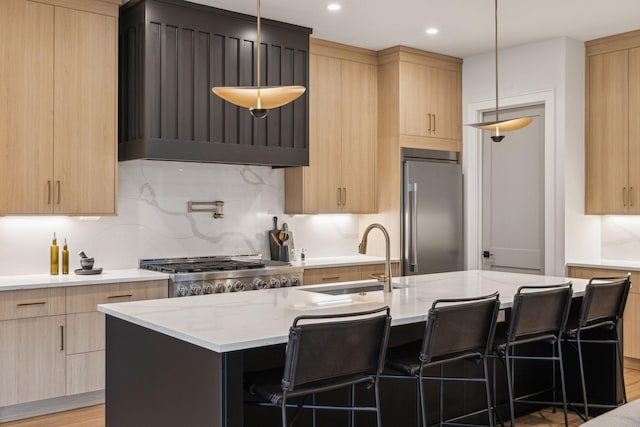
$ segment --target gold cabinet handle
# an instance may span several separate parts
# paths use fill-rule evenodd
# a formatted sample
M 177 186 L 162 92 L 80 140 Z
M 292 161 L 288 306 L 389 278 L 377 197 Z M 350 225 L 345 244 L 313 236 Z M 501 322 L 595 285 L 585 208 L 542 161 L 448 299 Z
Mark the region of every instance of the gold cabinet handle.
M 435 135 L 436 131 L 436 115 L 434 112 L 433 117 L 433 132 Z
M 57 202 L 58 206 L 60 204 L 61 196 L 61 185 L 60 180 L 57 180 Z
M 432 121 L 431 123 L 431 118 L 432 114 L 430 113 L 428 113 L 428 119 L 429 123 L 428 132 L 431 133 L 432 125 L 431 126 Z
M 50 205 L 52 201 L 52 184 L 51 180 L 49 180 L 47 181 L 48 185 L 48 200 L 47 204 Z
M 629 190 L 629 206 L 632 207 L 633 205 L 633 201 L 632 197 L 633 187 L 630 187 Z
M 623 198 L 623 206 L 627 207 L 626 202 L 627 198 L 626 193 L 626 187 L 623 187 L 623 194 L 622 192 Z
M 47 303 L 44 301 L 38 301 L 40 302 L 35 302 L 21 303 L 17 304 L 17 307 L 22 307 L 40 305 L 44 305 Z
M 60 329 L 61 335 L 60 334 L 61 340 L 61 342 L 60 351 L 64 351 L 64 325 L 60 325 Z
M 106 297 L 109 299 L 124 298 L 130 298 L 134 295 L 132 294 L 123 294 L 121 295 L 115 295 Z
M 346 187 L 343 187 L 343 198 L 342 205 L 345 206 L 346 206 L 347 202 L 347 191 Z
M 335 276 L 331 277 L 323 277 L 320 279 L 324 281 L 331 280 L 337 280 L 341 277 L 339 276 Z
M 337 205 L 340 206 L 341 202 L 341 189 L 339 186 L 337 189 Z

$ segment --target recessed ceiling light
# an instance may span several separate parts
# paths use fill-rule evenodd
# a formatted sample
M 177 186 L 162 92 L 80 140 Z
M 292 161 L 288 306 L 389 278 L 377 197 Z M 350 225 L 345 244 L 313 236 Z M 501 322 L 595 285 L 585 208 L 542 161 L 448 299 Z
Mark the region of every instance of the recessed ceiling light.
M 438 30 L 439 29 L 431 27 L 433 28 L 429 28 L 426 30 L 426 34 L 430 35 L 434 35 L 438 33 Z
M 327 7 L 328 10 L 333 11 L 337 11 L 341 9 L 341 5 L 337 3 L 330 3 Z

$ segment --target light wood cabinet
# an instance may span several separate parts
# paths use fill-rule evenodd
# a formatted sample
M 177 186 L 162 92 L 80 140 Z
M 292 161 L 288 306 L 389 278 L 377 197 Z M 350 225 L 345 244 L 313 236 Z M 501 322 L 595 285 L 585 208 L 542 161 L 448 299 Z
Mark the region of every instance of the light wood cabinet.
M 342 282 L 364 280 L 370 279 L 370 275 L 375 274 L 383 274 L 385 269 L 385 264 L 373 264 L 369 265 L 337 267 L 317 268 L 304 269 L 304 285 L 333 283 Z M 392 265 L 392 277 L 397 277 L 399 274 L 399 263 L 395 261 Z
M 0 293 L 0 378 L 0 407 L 61 396 L 65 395 L 65 360 L 64 339 L 65 327 L 64 304 L 64 288 L 17 291 L 8 291 Z
M 590 214 L 640 214 L 640 124 L 637 120 L 640 110 L 640 31 L 587 42 L 586 87 L 587 96 L 586 103 L 586 174 L 585 213 Z
M 69 0 L 64 2 L 48 0 L 35 2 L 23 0 L 0 1 L 0 36 L 3 41 L 0 51 L 1 58 L 13 58 L 0 64 L 0 93 L 6 94 L 0 98 L 0 158 L 7 159 L 0 170 L 0 215 L 17 214 L 115 214 L 116 188 L 117 68 L 117 4 L 113 2 Z
M 66 394 L 71 395 L 104 389 L 105 363 L 105 315 L 97 310 L 97 304 L 168 298 L 168 287 L 166 279 L 157 281 L 129 282 L 95 285 L 68 287 L 66 291 L 66 321 L 67 325 L 66 342 Z
M 309 88 L 310 120 L 310 136 L 309 167 L 290 168 L 285 171 L 285 213 L 371 213 L 376 211 L 376 176 L 375 172 L 376 156 L 376 60 L 374 52 L 314 39 L 310 41 L 310 83 Z
M 632 286 L 628 298 L 623 318 L 623 353 L 625 357 L 636 359 L 640 359 L 640 272 L 632 271 L 631 276 Z M 568 273 L 569 277 L 588 279 L 595 277 L 600 277 L 623 276 L 629 272 L 622 270 L 589 268 L 579 267 L 568 267 Z M 633 361 L 636 367 L 640 361 Z

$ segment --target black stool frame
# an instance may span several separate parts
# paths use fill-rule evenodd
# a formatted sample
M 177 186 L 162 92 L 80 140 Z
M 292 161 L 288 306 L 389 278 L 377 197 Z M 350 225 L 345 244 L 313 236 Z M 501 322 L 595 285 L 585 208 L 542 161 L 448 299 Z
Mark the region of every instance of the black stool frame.
M 280 384 L 261 383 L 259 379 L 249 386 L 249 392 L 265 400 L 269 403 L 258 403 L 259 406 L 273 406 L 281 408 L 282 426 L 287 427 L 287 408 L 308 408 L 314 410 L 314 426 L 316 409 L 337 410 L 346 410 L 351 412 L 353 420 L 353 411 L 363 411 L 376 412 L 377 427 L 381 427 L 379 392 L 379 376 L 384 368 L 384 363 L 391 322 L 390 309 L 386 306 L 378 309 L 366 311 L 324 315 L 305 315 L 296 317 L 290 329 L 284 370 Z M 344 387 L 351 387 L 351 406 L 315 405 L 315 394 Z M 358 384 L 374 388 L 376 407 L 355 407 L 354 396 L 354 387 Z M 313 400 L 312 404 L 300 403 L 288 403 L 289 398 L 301 397 L 312 396 Z
M 484 382 L 485 386 L 489 424 L 493 427 L 493 420 L 487 364 L 486 359 L 491 347 L 500 305 L 499 294 L 496 292 L 492 294 L 474 298 L 436 300 L 429 311 L 424 335 L 417 360 L 408 362 L 392 360 L 393 350 L 388 353 L 387 366 L 391 369 L 403 372 L 408 375 L 401 376 L 384 374 L 384 378 L 416 378 L 418 385 L 418 394 L 420 401 L 420 417 L 423 427 L 427 425 L 424 380 L 440 380 L 440 425 L 474 425 L 456 421 L 474 414 L 467 414 L 447 420 L 443 419 L 442 381 Z M 482 377 L 444 377 L 443 366 L 448 363 L 461 360 L 482 361 L 483 371 Z M 424 376 L 424 369 L 440 365 L 440 376 Z
M 625 276 L 603 277 L 597 277 L 590 279 L 585 291 L 577 324 L 569 325 L 564 337 L 565 341 L 576 347 L 578 354 L 583 401 L 583 414 L 577 413 L 586 421 L 589 417 L 588 406 L 599 408 L 612 408 L 618 406 L 617 404 L 589 404 L 587 398 L 584 366 L 582 354 L 582 343 L 614 344 L 616 348 L 619 366 L 619 377 L 622 384 L 623 404 L 627 402 L 624 379 L 623 362 L 623 357 L 618 325 L 623 315 L 631 285 L 630 278 L 630 272 Z M 611 329 L 615 335 L 615 339 L 581 339 L 582 332 L 604 327 Z
M 568 426 L 566 390 L 562 357 L 561 340 L 568 316 L 572 295 L 572 282 L 557 285 L 521 286 L 515 294 L 505 342 L 496 342 L 494 351 L 506 367 L 511 425 L 513 426 L 515 417 L 514 402 L 537 404 L 558 404 L 555 400 L 555 363 L 559 363 L 565 426 Z M 530 395 L 514 397 L 514 375 L 513 362 L 518 359 L 527 360 L 541 360 L 553 362 L 553 383 L 552 387 L 554 402 L 531 400 L 531 398 L 548 390 L 539 391 Z M 522 344 L 545 341 L 552 345 L 552 356 L 538 356 L 516 355 L 515 348 Z

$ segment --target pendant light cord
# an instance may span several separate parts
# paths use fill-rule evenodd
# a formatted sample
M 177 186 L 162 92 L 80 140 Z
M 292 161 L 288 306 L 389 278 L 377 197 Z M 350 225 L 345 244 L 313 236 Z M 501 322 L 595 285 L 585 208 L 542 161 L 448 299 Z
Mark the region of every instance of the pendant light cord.
M 256 65 L 257 73 L 256 77 L 257 81 L 257 108 L 260 109 L 262 108 L 261 103 L 260 89 L 261 77 L 261 0 L 257 0 L 257 62 L 257 67 Z
M 494 15 L 495 27 L 495 85 L 496 107 L 496 122 L 499 122 L 498 98 L 498 0 L 495 0 L 495 11 Z

